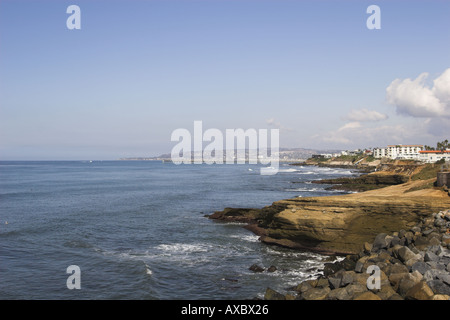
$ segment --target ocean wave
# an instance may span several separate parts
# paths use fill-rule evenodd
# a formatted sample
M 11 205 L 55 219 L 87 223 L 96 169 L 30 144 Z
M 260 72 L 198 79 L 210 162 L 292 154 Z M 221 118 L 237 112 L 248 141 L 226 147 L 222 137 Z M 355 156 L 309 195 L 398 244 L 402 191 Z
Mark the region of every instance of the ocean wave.
M 230 235 L 231 238 L 238 239 L 250 242 L 259 242 L 259 236 L 255 235 L 251 234 L 253 235 Z
M 285 189 L 285 191 L 290 192 L 329 192 L 325 190 L 324 189 L 314 188 L 309 189 L 305 188 L 295 188 L 293 189 Z
M 175 243 L 173 244 L 164 244 L 158 245 L 155 249 L 159 250 L 166 253 L 170 253 L 183 254 L 190 253 L 207 252 L 208 248 L 206 245 L 198 244 Z
M 304 172 L 300 172 L 297 174 L 306 175 L 315 175 L 320 174 L 320 173 L 312 171 L 308 171 Z
M 296 172 L 300 171 L 298 169 L 290 168 L 288 169 L 278 169 L 278 172 L 287 173 Z

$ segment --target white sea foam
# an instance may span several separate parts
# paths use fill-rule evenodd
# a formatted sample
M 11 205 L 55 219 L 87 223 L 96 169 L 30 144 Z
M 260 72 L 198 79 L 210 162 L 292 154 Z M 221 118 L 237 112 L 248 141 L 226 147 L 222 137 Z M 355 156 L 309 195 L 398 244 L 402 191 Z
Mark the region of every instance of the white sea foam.
M 231 239 L 232 238 L 238 239 L 250 242 L 259 242 L 259 236 L 251 234 L 249 235 L 230 235 Z
M 200 252 L 204 252 L 208 251 L 208 249 L 206 245 L 197 244 L 175 243 L 173 244 L 162 244 L 157 246 L 156 249 L 157 249 L 163 252 L 179 254 L 193 253 Z
M 292 192 L 311 192 L 324 191 L 323 189 L 315 188 L 308 189 L 306 188 L 296 188 L 292 189 L 285 189 L 285 191 Z
M 312 171 L 311 171 L 308 171 L 304 172 L 299 172 L 299 174 L 308 175 L 316 175 L 320 173 Z
M 148 275 L 152 275 L 153 273 L 149 266 L 146 264 L 145 263 L 146 273 Z
M 290 168 L 288 169 L 278 169 L 278 172 L 290 173 L 291 172 L 296 172 L 300 171 L 298 169 Z

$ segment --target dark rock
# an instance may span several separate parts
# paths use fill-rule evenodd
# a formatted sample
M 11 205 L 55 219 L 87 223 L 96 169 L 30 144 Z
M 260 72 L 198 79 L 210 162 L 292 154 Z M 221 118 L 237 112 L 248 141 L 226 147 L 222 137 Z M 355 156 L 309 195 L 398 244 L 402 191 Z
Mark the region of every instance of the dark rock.
M 406 232 L 404 237 L 405 239 L 405 245 L 407 245 L 407 246 L 413 243 L 413 236 L 414 236 L 412 232 Z
M 341 286 L 345 287 L 346 286 L 354 282 L 355 276 L 356 275 L 354 271 L 346 271 L 345 273 L 344 271 L 341 281 Z
M 355 272 L 361 273 L 362 272 L 363 272 L 364 263 L 360 261 L 358 261 L 355 266 L 355 270 L 354 268 Z
M 372 252 L 377 252 L 381 249 L 386 249 L 388 248 L 388 244 L 386 239 L 388 235 L 385 233 L 380 233 L 382 234 L 378 234 L 375 238 L 372 245 Z
M 441 218 L 437 218 L 436 220 L 435 218 L 434 226 L 437 227 L 444 227 L 446 226 L 446 222 L 445 220 Z
M 418 226 L 413 227 L 411 228 L 411 232 L 415 233 L 419 233 L 421 232 L 421 228 Z
M 445 283 L 445 284 L 450 285 L 450 275 L 448 274 L 439 274 L 438 273 L 437 278 Z
M 425 253 L 424 260 L 425 262 L 432 261 L 436 262 L 439 261 L 439 257 L 434 253 L 432 251 L 428 251 Z
M 402 241 L 398 236 L 394 236 L 391 241 L 390 243 L 390 247 L 394 247 L 396 245 L 404 245 L 404 240 Z
M 340 265 L 344 270 L 349 271 L 353 271 L 355 268 L 356 262 L 352 259 L 348 257 L 349 258 L 345 257 L 340 263 Z
M 417 270 L 420 274 L 424 275 L 425 273 L 426 272 L 432 268 L 425 262 L 415 262 L 411 267 L 411 271 L 413 272 Z
M 254 272 L 263 272 L 264 270 L 265 269 L 261 267 L 256 264 L 254 264 L 248 269 Z
M 420 236 L 415 239 L 414 244 L 418 249 L 423 250 L 429 246 L 430 246 L 430 241 L 429 239 L 425 237 Z
M 276 266 L 272 266 L 274 265 L 270 266 L 267 270 L 269 272 L 275 272 L 277 270 Z
M 427 282 L 428 286 L 432 289 L 435 294 L 441 294 L 450 295 L 450 286 L 444 283 L 443 281 L 439 280 L 432 280 Z
M 428 229 L 422 232 L 423 235 L 426 236 L 430 235 L 431 233 L 435 231 L 435 229 L 433 228 L 429 229 Z
M 340 263 L 339 262 L 337 263 L 326 263 L 324 264 L 324 268 L 323 272 L 325 277 L 327 277 L 342 269 L 342 267 Z
M 341 284 L 341 280 L 342 278 L 338 276 L 331 276 L 333 277 L 329 277 L 328 279 L 330 286 L 331 289 L 336 289 L 340 288 Z

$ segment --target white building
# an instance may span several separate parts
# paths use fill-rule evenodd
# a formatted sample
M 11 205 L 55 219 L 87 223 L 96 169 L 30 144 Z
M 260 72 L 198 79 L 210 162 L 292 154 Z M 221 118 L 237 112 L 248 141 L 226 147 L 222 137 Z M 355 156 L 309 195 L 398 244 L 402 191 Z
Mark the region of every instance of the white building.
M 373 156 L 376 158 L 380 158 L 387 157 L 387 148 L 376 148 L 374 149 L 373 150 Z
M 375 158 L 379 158 L 386 157 L 392 159 L 399 159 L 420 160 L 420 151 L 423 150 L 423 145 L 389 145 L 385 148 L 374 148 L 373 153 Z
M 422 162 L 429 163 L 434 163 L 444 158 L 446 162 L 450 162 L 450 150 L 443 150 L 445 151 L 437 150 L 423 150 L 425 151 L 420 151 L 420 159 Z

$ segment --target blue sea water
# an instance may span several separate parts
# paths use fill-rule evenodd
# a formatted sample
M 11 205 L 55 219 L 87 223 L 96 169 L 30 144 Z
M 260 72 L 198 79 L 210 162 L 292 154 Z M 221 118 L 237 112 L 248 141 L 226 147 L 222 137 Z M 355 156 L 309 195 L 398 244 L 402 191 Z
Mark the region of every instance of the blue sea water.
M 348 169 L 337 169 L 282 165 L 277 175 L 260 175 L 258 165 L 177 165 L 153 161 L 47 161 L 43 162 L 0 162 L 0 299 L 247 299 L 262 297 L 267 286 L 282 291 L 316 274 L 324 264 L 323 257 L 313 253 L 295 251 L 259 243 L 258 237 L 238 224 L 213 221 L 204 216 L 227 207 L 249 207 L 260 208 L 278 200 L 300 196 L 320 196 L 340 193 L 326 190 L 326 185 L 310 184 L 311 180 L 356 174 Z M 71 265 L 79 265 L 81 289 L 69 290 L 66 284 L 69 275 L 66 268 Z M 277 272 L 254 273 L 247 269 L 255 263 L 265 267 L 276 265 Z

